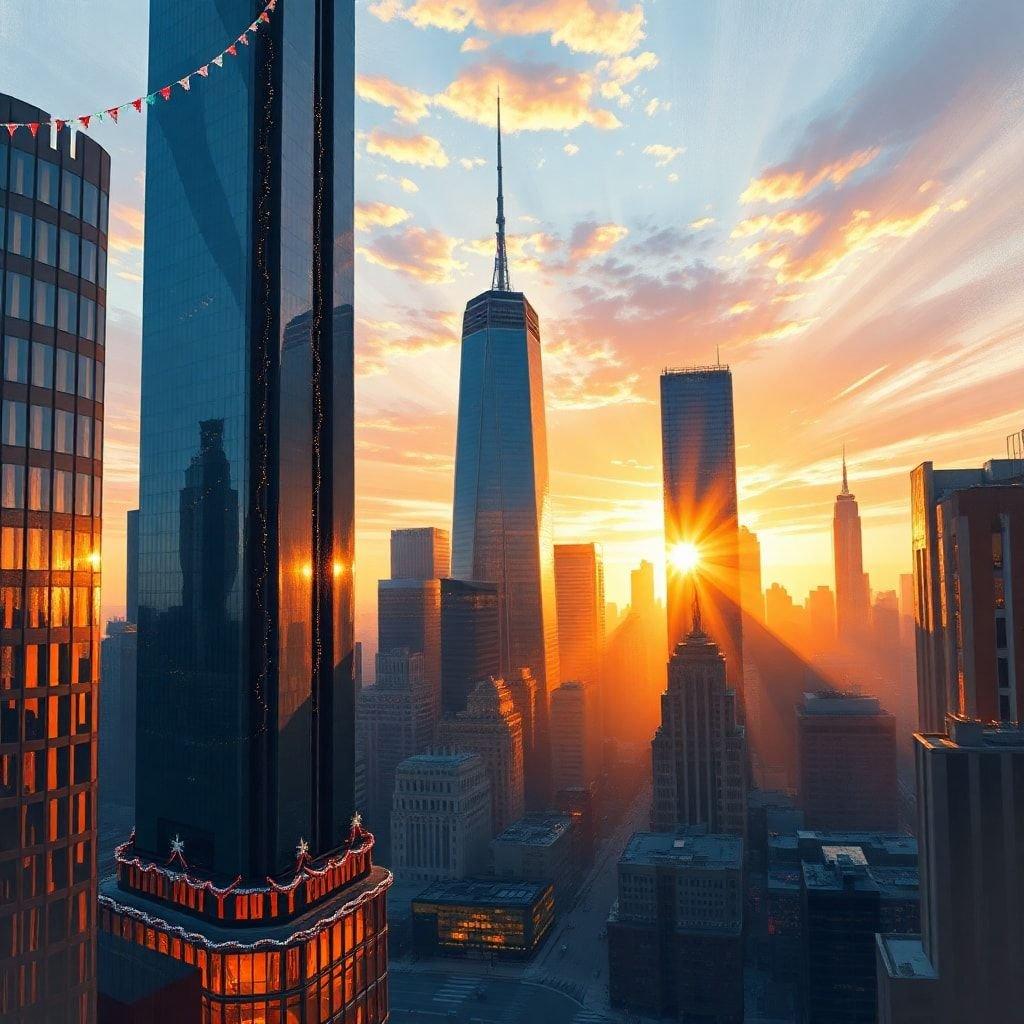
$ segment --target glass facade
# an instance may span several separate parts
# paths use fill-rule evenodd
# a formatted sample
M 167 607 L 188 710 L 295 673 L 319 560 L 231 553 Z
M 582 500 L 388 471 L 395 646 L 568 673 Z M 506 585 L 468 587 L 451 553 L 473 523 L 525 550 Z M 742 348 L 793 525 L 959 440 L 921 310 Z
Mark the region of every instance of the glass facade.
M 551 517 L 539 323 L 536 312 L 521 293 L 490 291 L 468 302 L 463 323 L 454 497 L 452 574 L 455 578 L 497 583 L 499 599 L 499 653 L 502 674 L 507 675 L 522 667 L 530 668 L 538 684 L 540 755 L 547 750 L 547 690 L 559 682 L 558 649 Z M 547 775 L 546 758 L 528 767 L 528 804 L 539 805 Z
M 45 128 L 34 138 L 24 130 L 0 141 L 0 400 L 0 865 L 0 1017 L 6 1022 L 87 1022 L 95 1019 L 96 767 L 104 363 L 109 157 L 92 139 L 79 135 L 72 156 L 68 132 L 61 132 L 55 149 Z M 0 94 L 0 121 L 48 121 L 49 114 Z M 68 259 L 58 262 L 58 237 Z
M 690 630 L 692 590 L 687 576 L 673 566 L 673 551 L 678 544 L 694 544 L 700 557 L 695 576 L 698 582 L 704 629 L 725 655 L 729 684 L 742 696 L 742 628 L 740 602 L 738 518 L 732 376 L 726 365 L 666 371 L 661 375 L 661 407 L 665 533 L 668 568 L 667 575 L 668 640 L 670 654 Z
M 469 696 L 477 682 L 489 676 L 500 675 L 497 585 L 490 583 L 478 583 L 444 578 L 441 582 L 441 656 L 442 713 L 446 716 L 456 714 L 464 709 Z

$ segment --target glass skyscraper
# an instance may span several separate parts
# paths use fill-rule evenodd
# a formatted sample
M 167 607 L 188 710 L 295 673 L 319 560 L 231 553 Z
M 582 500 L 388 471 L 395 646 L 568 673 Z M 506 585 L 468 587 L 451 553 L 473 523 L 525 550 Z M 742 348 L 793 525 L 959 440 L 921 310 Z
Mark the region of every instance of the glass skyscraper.
M 0 94 L 0 121 L 45 122 L 35 137 L 25 128 L 0 140 L 0 298 L 2 349 L 0 448 L 0 1019 L 11 1024 L 78 1024 L 95 1020 L 97 715 L 103 418 L 109 155 L 91 139 L 64 131 L 51 142 L 48 114 L 20 100 Z
M 353 212 L 354 14 L 351 2 L 282 3 L 236 58 L 210 70 L 209 81 L 150 109 L 147 155 L 139 535 L 138 746 L 136 832 L 117 852 L 117 876 L 102 885 L 101 920 L 105 930 L 197 966 L 202 975 L 203 1020 L 379 1021 L 387 1018 L 385 893 L 391 875 L 372 865 L 372 836 L 363 831 L 354 807 L 352 218 Z M 256 16 L 252 0 L 155 0 L 150 11 L 149 81 L 156 87 L 206 59 Z
M 679 569 L 675 555 L 681 545 L 694 545 L 699 559 L 693 578 L 699 588 L 704 628 L 724 654 L 729 685 L 742 697 L 742 626 L 740 602 L 738 517 L 732 377 L 728 366 L 717 365 L 665 371 L 661 377 L 661 401 L 669 653 L 673 652 L 690 630 L 691 583 Z
M 496 583 L 498 587 L 500 668 L 506 676 L 523 667 L 530 668 L 538 684 L 538 750 L 534 765 L 527 765 L 528 805 L 537 806 L 547 782 L 547 690 L 559 682 L 553 553 L 539 318 L 524 294 L 510 289 L 505 244 L 501 162 L 499 106 L 498 163 L 499 173 L 497 251 L 492 288 L 468 301 L 463 322 L 454 496 L 452 575 L 457 579 Z

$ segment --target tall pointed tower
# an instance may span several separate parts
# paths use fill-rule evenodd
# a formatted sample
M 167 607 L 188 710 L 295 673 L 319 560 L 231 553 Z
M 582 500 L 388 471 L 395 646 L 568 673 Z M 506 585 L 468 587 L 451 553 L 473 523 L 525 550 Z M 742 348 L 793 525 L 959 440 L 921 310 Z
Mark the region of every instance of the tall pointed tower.
M 840 643 L 855 643 L 867 626 L 869 604 L 867 580 L 863 568 L 861 523 L 856 499 L 849 489 L 844 447 L 842 461 L 842 491 L 837 495 L 834 510 L 833 531 L 836 596 L 837 632 Z
M 524 293 L 511 291 L 505 236 L 499 97 L 498 102 L 498 175 L 496 255 L 491 289 L 468 301 L 463 321 L 455 478 L 452 565 L 454 578 L 496 583 L 499 597 L 500 668 L 506 676 L 528 666 L 538 683 L 537 743 L 534 755 L 526 766 L 527 808 L 543 808 L 548 777 L 548 689 L 558 683 L 558 657 L 553 554 L 539 319 Z

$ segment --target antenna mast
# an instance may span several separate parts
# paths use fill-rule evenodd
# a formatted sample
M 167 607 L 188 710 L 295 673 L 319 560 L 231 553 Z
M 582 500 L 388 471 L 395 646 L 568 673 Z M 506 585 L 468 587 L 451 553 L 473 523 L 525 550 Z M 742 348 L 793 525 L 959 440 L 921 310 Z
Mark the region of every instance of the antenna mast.
M 503 192 L 503 171 L 502 166 L 501 141 L 500 86 L 497 95 L 497 171 L 498 175 L 496 250 L 494 269 L 492 281 L 492 291 L 511 291 L 508 266 L 505 231 L 505 222 Z

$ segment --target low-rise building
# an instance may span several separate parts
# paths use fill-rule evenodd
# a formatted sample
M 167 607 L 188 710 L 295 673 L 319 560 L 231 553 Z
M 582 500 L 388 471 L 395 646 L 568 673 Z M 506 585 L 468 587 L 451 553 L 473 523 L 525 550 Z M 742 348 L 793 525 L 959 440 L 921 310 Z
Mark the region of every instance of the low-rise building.
M 493 873 L 498 878 L 552 883 L 557 909 L 562 912 L 569 903 L 578 876 L 574 864 L 573 819 L 566 815 L 528 815 L 515 822 L 492 840 L 491 849 Z
M 463 955 L 480 954 L 519 959 L 527 958 L 532 955 L 550 931 L 554 918 L 554 893 L 550 883 L 467 879 L 434 883 L 412 901 L 414 948 L 419 955 Z

